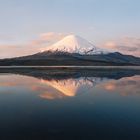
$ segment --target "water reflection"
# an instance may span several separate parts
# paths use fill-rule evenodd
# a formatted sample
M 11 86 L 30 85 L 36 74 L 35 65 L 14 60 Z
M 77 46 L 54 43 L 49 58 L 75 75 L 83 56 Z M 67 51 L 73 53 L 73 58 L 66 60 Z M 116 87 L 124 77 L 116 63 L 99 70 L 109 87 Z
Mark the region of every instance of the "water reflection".
M 116 92 L 121 95 L 123 96 L 134 95 L 140 95 L 140 76 L 135 76 L 131 77 L 123 78 L 119 80 L 112 80 L 100 86 L 103 88 L 111 92 Z
M 140 84 L 140 76 L 136 76 L 121 78 L 116 80 L 116 79 L 104 77 L 84 77 L 76 78 L 62 79 L 52 78 L 47 79 L 42 77 L 37 78 L 35 77 L 26 76 L 11 74 L 1 74 L 0 77 L 0 91 L 6 92 L 7 88 L 8 87 L 23 88 L 36 93 L 34 94 L 41 98 L 50 100 L 57 99 L 62 99 L 68 97 L 74 97 L 78 95 L 79 94 L 92 92 L 94 91 L 94 87 L 98 87 L 98 89 L 106 90 L 112 93 L 117 93 L 123 96 L 132 95 L 139 95 L 140 93 L 140 88 L 139 90 Z M 4 90 L 1 89 L 5 88 L 4 89 Z
M 39 79 L 31 77 L 19 75 L 13 75 L 15 74 L 10 75 L 1 75 L 0 78 L 0 84 L 1 88 L 4 87 L 13 87 L 18 88 L 20 87 L 25 88 L 31 91 L 37 92 L 39 97 L 46 99 L 61 99 L 65 97 L 73 97 L 77 95 L 78 93 L 80 94 L 81 92 L 86 92 L 94 87 L 99 84 L 108 80 L 110 80 L 106 78 L 94 77 L 83 77 L 75 79 L 70 78 L 70 79 L 49 79 L 47 80 L 43 79 Z M 82 91 L 81 90 L 82 88 Z
M 72 97 L 76 96 L 76 94 L 80 91 L 78 90 L 83 89 L 82 92 L 84 92 L 92 88 L 98 84 L 102 82 L 108 80 L 105 78 L 99 78 L 93 77 L 87 78 L 84 77 L 76 79 L 58 80 L 43 80 L 42 78 L 41 83 L 44 84 L 45 84 L 56 90 L 61 93 L 56 97 L 61 98 L 66 96 L 68 97 Z M 53 93 L 49 94 L 51 93 L 44 93 L 40 95 L 40 97 L 45 98 L 49 97 L 49 99 L 51 95 L 51 99 L 54 99 L 56 96 L 56 94 L 54 94 L 54 97 L 52 97 Z
M 110 77 L 110 72 L 84 72 L 79 74 L 75 72 L 69 75 L 66 73 L 60 74 L 33 71 L 25 71 L 15 72 L 15 71 L 11 73 L 1 74 L 0 75 L 0 139 L 4 140 L 11 139 L 18 139 L 22 140 L 29 139 L 34 140 L 47 139 L 52 140 L 56 139 L 69 140 L 73 139 L 81 140 L 96 139 L 101 140 L 103 139 L 136 140 L 140 138 L 140 108 L 139 110 L 140 102 L 140 74 L 131 72 L 123 75 L 123 71 L 112 72 Z

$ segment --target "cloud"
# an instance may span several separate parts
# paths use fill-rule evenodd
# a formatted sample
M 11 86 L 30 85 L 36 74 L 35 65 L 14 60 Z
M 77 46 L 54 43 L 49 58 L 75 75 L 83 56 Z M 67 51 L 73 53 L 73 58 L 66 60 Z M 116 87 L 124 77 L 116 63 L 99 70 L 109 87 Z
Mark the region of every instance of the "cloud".
M 40 51 L 41 47 L 42 46 L 31 45 L 30 43 L 26 43 L 24 44 L 16 44 L 12 45 L 2 44 L 0 46 L 0 59 L 5 58 L 9 58 L 23 56 L 34 54 Z
M 9 57 L 16 56 L 16 51 L 17 53 L 18 46 L 14 45 L 8 45 L 2 44 L 4 45 L 0 45 L 0 58 L 4 58 L 7 57 L 5 58 Z
M 107 42 L 102 46 L 108 49 L 112 49 L 112 50 L 116 49 L 117 46 L 115 42 L 111 41 L 109 41 Z
M 126 37 L 124 38 L 123 38 L 117 41 L 109 41 L 104 44 L 103 47 L 111 51 L 118 51 L 125 54 L 131 55 L 140 56 L 140 38 Z
M 49 32 L 47 33 L 41 33 L 38 38 L 32 41 L 31 42 L 32 45 L 37 45 L 50 44 L 55 42 L 61 39 L 66 35 L 62 33 L 59 33 Z
M 4 44 L 0 44 L 0 58 L 8 58 L 22 56 L 33 54 L 38 52 L 43 49 L 42 48 L 46 47 L 51 44 L 61 39 L 66 35 L 62 33 L 58 33 L 50 32 L 48 33 L 43 33 L 39 34 L 37 38 L 33 40 L 25 42 L 24 44 L 12 44 L 8 45 L 3 43 Z
M 23 44 L 18 44 L 8 43 L 8 46 L 6 43 L 8 42 L 6 41 L 5 45 L 4 42 L 0 44 L 0 58 L 7 58 L 21 56 L 32 54 L 36 53 L 42 50 L 42 48 L 45 48 L 50 45 L 60 40 L 66 36 L 67 34 L 51 32 L 47 32 L 49 33 L 42 33 L 38 35 L 36 39 L 28 41 Z M 117 51 L 122 53 L 125 54 L 131 55 L 140 56 L 140 38 L 129 37 L 125 37 L 115 41 L 109 41 L 105 42 L 102 46 L 99 47 L 104 48 L 105 48 L 109 50 L 110 51 Z M 0 36 L 2 40 L 2 38 L 5 36 Z M 8 41 L 8 37 L 7 35 L 7 39 Z

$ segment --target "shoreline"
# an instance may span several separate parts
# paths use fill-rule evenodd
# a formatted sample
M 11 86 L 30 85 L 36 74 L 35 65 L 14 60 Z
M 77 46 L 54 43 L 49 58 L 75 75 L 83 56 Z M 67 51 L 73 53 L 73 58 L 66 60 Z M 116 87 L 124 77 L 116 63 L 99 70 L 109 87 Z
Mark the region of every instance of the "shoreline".
M 14 69 L 19 68 L 17 69 L 22 68 L 20 69 L 24 68 L 22 69 L 27 68 L 51 68 L 66 69 L 64 68 L 68 69 L 66 68 L 75 69 L 135 69 L 140 70 L 140 66 L 0 66 L 0 69 Z

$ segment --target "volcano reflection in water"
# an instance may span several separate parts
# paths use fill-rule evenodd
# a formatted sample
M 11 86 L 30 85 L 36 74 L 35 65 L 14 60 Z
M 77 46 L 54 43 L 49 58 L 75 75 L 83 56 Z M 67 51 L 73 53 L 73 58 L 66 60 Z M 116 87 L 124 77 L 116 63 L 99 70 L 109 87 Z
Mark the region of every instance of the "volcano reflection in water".
M 140 126 L 140 108 L 139 110 L 140 102 L 140 77 L 138 74 L 130 76 L 119 76 L 121 78 L 111 76 L 111 78 L 107 76 L 91 76 L 76 76 L 56 78 L 56 75 L 52 77 L 44 74 L 40 74 L 27 73 L 23 72 L 23 76 L 20 72 L 20 75 L 7 73 L 5 74 L 0 74 L 0 134 L 0 138 L 4 140 L 11 139 L 33 139 L 35 140 L 47 138 L 51 139 L 76 139 L 81 140 L 81 137 L 83 140 L 92 139 L 110 139 L 114 138 L 124 140 L 134 139 L 140 138 L 140 132 L 139 134 Z

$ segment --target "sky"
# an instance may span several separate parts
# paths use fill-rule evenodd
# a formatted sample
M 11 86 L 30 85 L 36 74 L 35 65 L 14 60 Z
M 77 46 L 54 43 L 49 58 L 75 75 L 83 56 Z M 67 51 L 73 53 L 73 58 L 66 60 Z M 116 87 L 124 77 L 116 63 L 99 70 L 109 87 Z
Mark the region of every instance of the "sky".
M 6 58 L 10 57 L 21 56 L 35 53 L 41 50 L 41 49 L 50 45 L 61 39 L 67 35 L 71 34 L 75 34 L 80 36 L 86 39 L 91 42 L 96 46 L 110 50 L 119 51 L 125 54 L 140 56 L 140 0 L 0 0 L 0 58 Z

